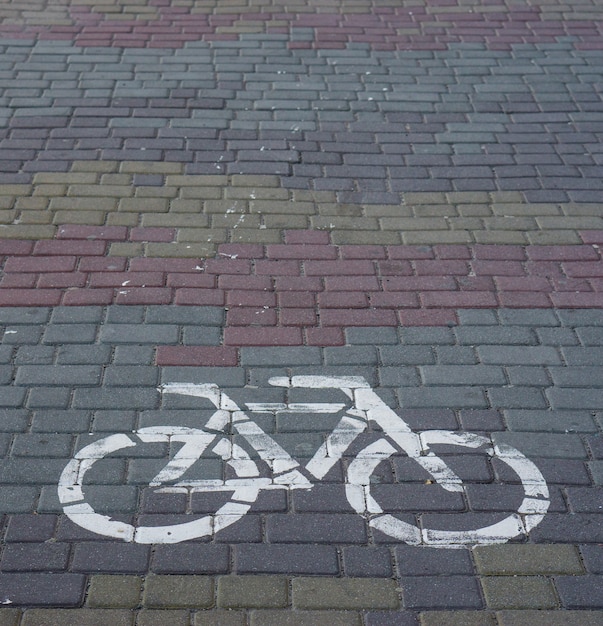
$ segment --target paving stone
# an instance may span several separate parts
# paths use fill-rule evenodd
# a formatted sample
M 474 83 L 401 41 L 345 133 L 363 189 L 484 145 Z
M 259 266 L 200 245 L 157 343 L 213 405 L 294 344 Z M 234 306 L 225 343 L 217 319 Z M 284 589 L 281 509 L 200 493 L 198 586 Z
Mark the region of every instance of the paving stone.
M 496 618 L 493 614 L 475 610 L 473 611 L 423 611 L 421 614 L 421 626 L 496 626 Z
M 142 603 L 145 608 L 170 609 L 184 608 L 197 609 L 208 608 L 214 605 L 214 583 L 212 577 L 196 576 L 150 575 L 145 578 L 143 599 Z
M 431 609 L 466 609 L 470 608 L 477 609 L 482 608 L 482 598 L 476 582 L 472 576 L 440 576 L 400 577 L 404 607 L 418 609 L 422 608 Z
M 448 574 L 463 574 L 470 575 L 475 573 L 470 551 L 466 550 L 452 550 L 444 551 L 434 548 L 407 546 L 399 546 L 394 549 L 398 571 L 401 576 L 435 576 L 444 571 Z
M 342 610 L 367 609 L 395 609 L 399 607 L 399 597 L 393 580 L 361 578 L 328 579 L 299 577 L 292 580 L 292 601 L 294 609 L 309 610 L 337 609 Z
M 72 570 L 81 572 L 92 573 L 102 572 L 113 573 L 135 573 L 147 571 L 150 549 L 145 545 L 100 542 L 98 543 L 82 543 L 75 546 L 73 555 Z
M 506 610 L 497 612 L 496 616 L 499 622 L 503 626 L 519 626 L 528 622 L 537 626 L 560 626 L 563 624 L 570 626 L 594 626 L 600 621 L 601 615 L 601 611 L 577 610 Z
M 557 607 L 557 598 L 550 580 L 542 577 L 528 576 L 510 576 L 487 576 L 480 579 L 483 588 L 487 606 L 493 609 L 511 609 L 520 607 L 524 609 L 537 608 L 544 609 Z
M 49 623 L 60 623 L 69 626 L 101 626 L 102 624 L 111 623 L 117 626 L 131 626 L 133 623 L 133 615 L 129 610 L 111 609 L 98 609 L 92 610 L 86 609 L 72 608 L 70 609 L 28 609 L 23 615 L 21 623 L 28 626 L 43 626 Z
M 603 603 L 600 592 L 603 581 L 603 577 L 594 575 L 596 576 L 572 577 L 563 576 L 555 578 L 555 585 L 560 597 L 562 605 L 567 608 L 573 608 L 590 609 L 595 608 L 600 609 Z
M 165 610 L 143 609 L 137 612 L 136 619 L 137 626 L 160 626 L 168 621 L 172 626 L 189 626 L 191 622 L 190 620 L 191 616 L 190 611 L 186 610 Z
M 286 577 L 275 576 L 263 576 L 259 577 L 243 576 L 220 576 L 217 583 L 217 600 L 219 607 L 231 609 L 252 608 L 276 608 L 288 606 L 289 601 L 288 581 Z
M 136 576 L 110 575 L 95 575 L 90 578 L 86 599 L 86 606 L 93 608 L 134 608 L 138 606 L 140 602 L 141 592 L 143 582 L 141 578 Z
M 275 545 L 249 544 L 236 547 L 234 552 L 235 564 L 235 572 L 242 574 L 256 573 L 269 574 L 325 574 L 336 575 L 339 571 L 339 565 L 336 548 L 329 546 L 304 546 L 292 544 Z
M 253 610 L 250 615 L 250 625 L 255 626 L 263 625 L 270 626 L 274 626 L 278 625 L 287 626 L 311 626 L 323 623 L 327 621 L 335 626 L 356 626 L 362 623 L 362 619 L 360 614 L 349 611 L 311 611 L 313 610 L 291 612 L 263 610 Z
M 11 600 L 13 604 L 25 606 L 66 606 L 75 607 L 79 606 L 83 598 L 86 580 L 83 575 L 68 573 L 57 573 L 53 574 L 41 573 L 2 573 L 0 577 L 0 594 L 6 598 Z

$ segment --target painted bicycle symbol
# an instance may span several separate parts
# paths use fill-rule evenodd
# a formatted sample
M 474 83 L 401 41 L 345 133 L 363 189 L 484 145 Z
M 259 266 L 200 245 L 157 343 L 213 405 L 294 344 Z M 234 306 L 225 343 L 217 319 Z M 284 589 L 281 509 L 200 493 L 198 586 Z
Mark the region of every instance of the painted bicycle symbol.
M 63 470 L 58 487 L 58 495 L 65 514 L 78 525 L 97 534 L 143 544 L 180 542 L 213 535 L 244 517 L 262 491 L 274 489 L 310 489 L 327 475 L 362 433 L 371 426 L 378 434 L 377 438 L 357 451 L 347 466 L 345 492 L 349 504 L 354 511 L 367 519 L 369 525 L 394 539 L 415 545 L 453 547 L 471 544 L 502 543 L 529 532 L 542 521 L 549 507 L 549 491 L 543 476 L 535 464 L 514 447 L 495 443 L 485 436 L 455 431 L 429 430 L 417 433 L 383 401 L 362 377 L 316 376 L 273 377 L 268 382 L 275 387 L 340 390 L 351 404 L 305 466 L 300 464 L 250 417 L 249 413 L 276 410 L 274 404 L 247 404 L 248 410 L 243 410 L 215 384 L 171 383 L 161 386 L 163 394 L 179 394 L 208 399 L 215 409 L 203 428 L 159 426 L 141 428 L 130 434 L 112 434 L 82 448 Z M 403 453 L 422 467 L 430 477 L 429 482 L 447 491 L 465 493 L 463 481 L 431 448 L 439 445 L 481 450 L 490 458 L 496 458 L 511 469 L 522 488 L 522 499 L 515 511 L 483 527 L 460 530 L 445 530 L 415 526 L 384 510 L 377 500 L 372 477 L 380 463 Z M 152 479 L 148 486 L 164 492 L 222 493 L 230 495 L 216 511 L 182 523 L 155 526 L 130 524 L 99 513 L 85 500 L 85 477 L 95 464 L 114 452 L 145 443 L 182 444 L 178 451 Z M 218 456 L 235 478 L 179 480 L 208 451 Z M 319 414 L 340 412 L 344 404 L 324 403 L 303 406 Z M 269 469 L 269 476 L 262 476 L 258 465 L 263 462 Z M 293 405 L 277 405 L 286 410 L 296 410 Z

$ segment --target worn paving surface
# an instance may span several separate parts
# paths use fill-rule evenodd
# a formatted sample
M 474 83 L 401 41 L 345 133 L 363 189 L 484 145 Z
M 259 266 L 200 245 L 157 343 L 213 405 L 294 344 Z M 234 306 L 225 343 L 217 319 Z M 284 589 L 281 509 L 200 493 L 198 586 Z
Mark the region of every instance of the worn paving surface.
M 334 1 L 32 1 L 13 0 L 0 7 L 0 385 L 1 625 L 285 625 L 594 625 L 603 622 L 603 124 L 603 4 L 599 1 Z M 345 451 L 331 435 L 351 400 L 339 391 L 273 385 L 296 376 L 361 376 L 413 431 L 423 434 L 418 455 L 385 447 L 378 414 Z M 198 487 L 149 487 L 165 468 L 179 465 L 184 482 L 237 480 L 253 471 L 270 481 L 269 467 L 292 458 L 303 467 L 323 448 L 329 466 L 313 489 L 263 489 L 252 497 L 243 489 L 203 493 Z M 278 461 L 262 462 L 231 411 L 222 423 L 208 398 L 166 392 L 172 384 L 214 383 L 280 446 Z M 461 490 L 445 489 L 426 467 L 428 450 L 439 454 L 465 485 Z M 187 455 L 192 440 L 176 428 L 200 429 L 208 424 L 222 446 Z M 503 519 L 516 526 L 496 544 L 458 539 Z M 420 533 L 397 538 L 377 528 L 375 503 L 397 526 Z M 210 529 L 178 544 L 167 541 L 171 533 L 200 520 Z M 152 543 L 117 537 L 170 526 Z M 70 501 L 58 483 L 81 489 Z M 238 515 L 244 495 L 250 509 Z M 359 470 L 358 454 L 370 469 Z

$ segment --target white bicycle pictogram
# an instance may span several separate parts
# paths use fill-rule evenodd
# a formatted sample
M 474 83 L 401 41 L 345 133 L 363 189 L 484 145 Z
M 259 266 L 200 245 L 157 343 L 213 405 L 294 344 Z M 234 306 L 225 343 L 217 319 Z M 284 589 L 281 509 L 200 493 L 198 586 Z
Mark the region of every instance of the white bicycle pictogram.
M 410 544 L 452 547 L 474 544 L 502 543 L 529 532 L 541 522 L 549 507 L 549 491 L 543 475 L 533 462 L 515 448 L 504 444 L 495 444 L 486 436 L 465 432 L 438 430 L 413 432 L 408 424 L 384 402 L 363 377 L 321 376 L 272 377 L 268 382 L 275 387 L 340 390 L 351 401 L 351 405 L 308 462 L 302 466 L 247 414 L 274 409 L 275 404 L 248 404 L 245 412 L 214 383 L 167 383 L 160 388 L 164 394 L 179 394 L 209 399 L 215 410 L 202 428 L 171 426 L 143 427 L 130 434 L 112 434 L 82 448 L 66 466 L 59 480 L 58 495 L 65 514 L 78 525 L 97 534 L 143 544 L 174 543 L 211 536 L 245 516 L 263 489 L 310 489 L 326 476 L 360 435 L 372 425 L 379 437 L 358 451 L 347 466 L 345 492 L 350 508 L 367 519 L 369 525 L 396 540 Z M 421 466 L 431 477 L 430 482 L 449 492 L 465 492 L 463 481 L 430 447 L 443 445 L 482 450 L 488 457 L 498 459 L 512 470 L 523 490 L 522 500 L 515 511 L 484 527 L 461 530 L 445 530 L 415 526 L 383 510 L 372 493 L 374 487 L 371 478 L 379 464 L 402 452 Z M 155 526 L 130 524 L 99 513 L 86 501 L 84 479 L 93 466 L 108 455 L 140 443 L 173 443 L 184 444 L 150 482 L 149 486 L 165 492 L 231 492 L 230 498 L 214 512 L 183 523 Z M 208 450 L 220 457 L 237 478 L 179 480 Z M 302 408 L 319 414 L 341 411 L 343 403 L 306 404 Z M 255 451 L 260 460 L 254 458 L 227 433 L 228 429 Z M 270 476 L 260 476 L 259 461 L 270 467 Z M 294 405 L 277 405 L 284 409 L 295 410 Z

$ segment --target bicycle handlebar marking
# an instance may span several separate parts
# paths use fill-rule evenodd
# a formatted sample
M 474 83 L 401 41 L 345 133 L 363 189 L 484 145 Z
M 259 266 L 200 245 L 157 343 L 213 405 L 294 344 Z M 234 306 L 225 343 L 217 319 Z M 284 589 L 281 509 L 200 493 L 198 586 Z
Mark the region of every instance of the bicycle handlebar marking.
M 470 544 L 500 543 L 529 532 L 541 522 L 549 508 L 549 492 L 544 478 L 534 463 L 517 450 L 507 445 L 493 446 L 489 438 L 476 434 L 437 430 L 415 433 L 406 422 L 382 401 L 364 378 L 328 376 L 271 377 L 270 385 L 287 388 L 338 389 L 353 402 L 311 459 L 303 467 L 215 384 L 169 383 L 159 388 L 164 393 L 206 398 L 216 409 L 203 428 L 164 426 L 142 428 L 129 435 L 115 433 L 82 448 L 66 466 L 59 480 L 58 495 L 66 515 L 78 525 L 95 533 L 138 543 L 175 543 L 212 535 L 242 519 L 263 489 L 312 489 L 315 480 L 322 480 L 371 423 L 379 427 L 383 435 L 357 453 L 347 468 L 345 492 L 351 508 L 366 519 L 370 526 L 397 540 L 416 545 L 455 547 Z M 510 467 L 519 478 L 525 496 L 516 511 L 487 527 L 465 530 L 444 530 L 424 528 L 407 523 L 384 511 L 371 491 L 371 478 L 379 465 L 401 451 L 421 466 L 431 477 L 431 482 L 450 492 L 465 493 L 463 482 L 447 464 L 430 449 L 434 445 L 447 445 L 473 449 L 482 448 L 489 457 L 495 457 Z M 96 512 L 86 500 L 84 482 L 89 469 L 108 455 L 140 443 L 183 443 L 181 447 L 148 484 L 163 493 L 226 492 L 231 496 L 216 512 L 190 521 L 163 526 L 149 526 L 129 524 Z M 237 477 L 221 480 L 180 480 L 208 450 L 219 456 Z M 339 413 L 347 405 L 339 403 L 247 403 L 250 412 L 313 412 L 319 415 Z M 239 445 L 231 441 L 225 431 L 229 425 L 271 470 L 272 478 L 262 477 L 256 461 Z

